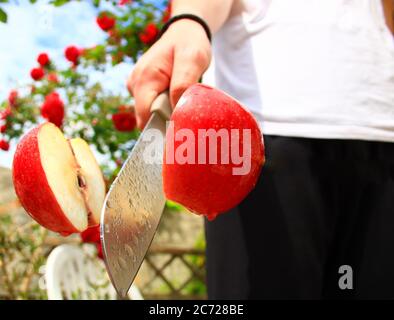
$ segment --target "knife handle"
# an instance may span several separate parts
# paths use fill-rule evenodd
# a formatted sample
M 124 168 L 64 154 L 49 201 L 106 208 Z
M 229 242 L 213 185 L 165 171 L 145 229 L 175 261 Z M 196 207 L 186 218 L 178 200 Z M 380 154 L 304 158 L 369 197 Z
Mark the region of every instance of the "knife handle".
M 157 113 L 166 121 L 170 119 L 172 113 L 172 109 L 169 98 L 168 91 L 165 91 L 158 95 L 151 105 L 151 113 L 155 112 Z

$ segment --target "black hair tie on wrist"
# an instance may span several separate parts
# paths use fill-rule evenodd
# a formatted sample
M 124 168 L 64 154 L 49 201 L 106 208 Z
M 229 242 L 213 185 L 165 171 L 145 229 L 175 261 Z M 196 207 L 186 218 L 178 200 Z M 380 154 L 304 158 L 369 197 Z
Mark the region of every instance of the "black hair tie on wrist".
M 183 19 L 187 19 L 192 20 L 200 24 L 204 29 L 210 42 L 212 37 L 210 29 L 208 25 L 203 19 L 196 15 L 192 14 L 181 14 L 174 16 L 167 21 L 164 25 L 161 30 L 158 38 L 160 38 L 167 30 L 171 24 L 179 20 Z

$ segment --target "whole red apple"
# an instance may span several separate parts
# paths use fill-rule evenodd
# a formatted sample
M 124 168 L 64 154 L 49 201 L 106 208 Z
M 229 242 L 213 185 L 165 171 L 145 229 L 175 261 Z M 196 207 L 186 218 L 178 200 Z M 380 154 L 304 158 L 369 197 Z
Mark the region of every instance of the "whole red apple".
M 90 225 L 95 225 L 99 223 L 100 215 L 105 195 L 105 185 L 101 171 L 87 143 L 79 138 L 67 140 L 59 128 L 51 123 L 44 123 L 28 132 L 20 141 L 14 156 L 13 165 L 13 182 L 16 193 L 23 207 L 37 222 L 48 229 L 63 235 L 84 231 Z
M 241 202 L 255 186 L 265 160 L 262 136 L 259 126 L 252 114 L 237 101 L 222 91 L 200 84 L 196 84 L 187 89 L 181 97 L 171 117 L 166 136 L 166 144 L 163 168 L 163 186 L 166 197 L 183 205 L 193 212 L 205 215 L 211 220 L 219 214 L 232 208 Z

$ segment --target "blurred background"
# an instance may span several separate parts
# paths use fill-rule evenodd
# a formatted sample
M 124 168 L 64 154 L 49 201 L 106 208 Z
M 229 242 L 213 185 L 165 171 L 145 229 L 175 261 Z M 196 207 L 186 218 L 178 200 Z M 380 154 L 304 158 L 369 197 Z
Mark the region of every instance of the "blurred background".
M 21 207 L 14 192 L 11 174 L 12 159 L 17 144 L 23 134 L 38 124 L 47 121 L 53 122 L 63 130 L 67 137 L 81 137 L 90 144 L 103 171 L 107 186 L 113 181 L 139 135 L 135 125 L 133 101 L 126 90 L 125 81 L 138 57 L 152 45 L 158 35 L 158 31 L 168 18 L 171 7 L 169 1 L 113 1 L 22 0 L 18 1 L 0 1 L 0 110 L 0 299 L 117 299 L 109 281 L 102 260 L 97 228 L 81 234 L 63 237 L 43 229 L 28 216 Z M 203 219 L 188 212 L 180 206 L 169 202 L 166 207 L 163 219 L 148 255 L 135 281 L 135 286 L 130 294 L 130 299 L 151 298 L 193 298 L 206 299 Z

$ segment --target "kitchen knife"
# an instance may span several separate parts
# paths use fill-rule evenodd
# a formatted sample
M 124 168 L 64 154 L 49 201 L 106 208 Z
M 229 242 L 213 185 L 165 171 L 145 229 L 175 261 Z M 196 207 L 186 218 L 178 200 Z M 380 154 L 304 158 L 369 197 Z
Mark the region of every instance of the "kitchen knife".
M 105 262 L 108 274 L 117 292 L 121 297 L 125 297 L 141 265 L 153 239 L 161 217 L 166 201 L 162 187 L 162 160 L 166 127 L 166 123 L 172 112 L 167 92 L 159 95 L 154 101 L 151 107 L 151 115 L 150 119 L 112 185 L 106 197 L 102 212 L 100 234 Z

